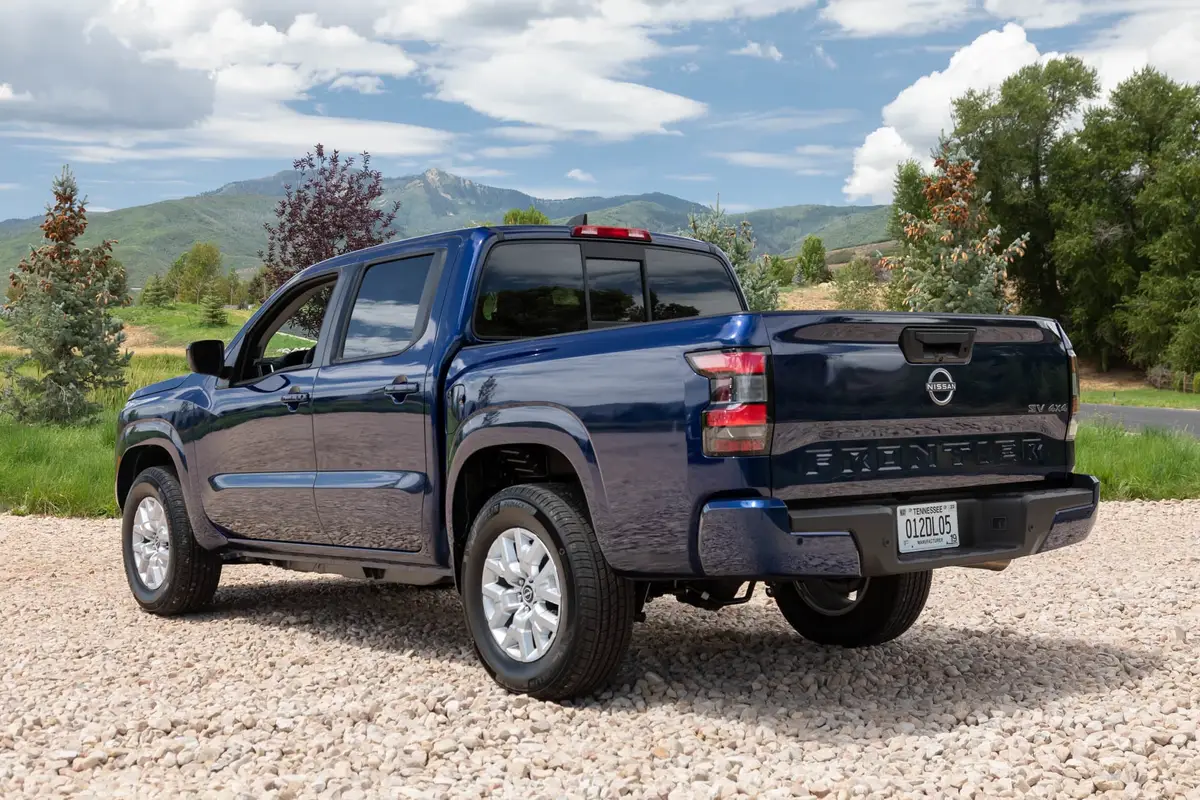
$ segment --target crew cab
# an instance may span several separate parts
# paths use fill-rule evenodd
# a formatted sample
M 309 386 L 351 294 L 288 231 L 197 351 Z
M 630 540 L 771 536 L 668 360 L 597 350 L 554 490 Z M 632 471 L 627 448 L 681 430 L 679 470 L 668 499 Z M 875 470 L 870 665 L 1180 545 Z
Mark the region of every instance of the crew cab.
M 134 391 L 118 420 L 116 494 L 123 513 L 124 565 L 133 595 L 145 610 L 162 616 L 192 611 L 211 602 L 225 566 L 253 563 L 374 580 L 455 587 L 483 667 L 506 689 L 552 700 L 594 692 L 614 674 L 647 601 L 666 595 L 709 610 L 745 602 L 761 582 L 798 634 L 818 643 L 851 647 L 883 644 L 912 627 L 926 602 L 934 569 L 953 567 L 1004 568 L 1011 560 L 1078 543 L 1090 533 L 1099 501 L 1099 482 L 1073 471 L 1078 387 L 1071 344 L 1059 323 L 1043 318 L 828 311 L 750 313 L 726 255 L 706 242 L 640 230 L 589 225 L 480 227 L 405 240 L 342 255 L 303 270 L 274 293 L 230 342 L 198 341 L 187 349 L 192 373 Z

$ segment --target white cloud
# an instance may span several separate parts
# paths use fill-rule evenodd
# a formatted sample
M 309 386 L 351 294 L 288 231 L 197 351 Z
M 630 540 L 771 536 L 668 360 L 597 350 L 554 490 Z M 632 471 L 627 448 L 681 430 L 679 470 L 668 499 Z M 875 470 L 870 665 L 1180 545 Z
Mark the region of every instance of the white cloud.
M 498 138 L 515 141 L 542 142 L 554 142 L 562 139 L 566 136 L 560 131 L 548 128 L 529 126 L 503 126 L 490 129 L 488 133 Z
M 15 190 L 21 188 L 20 184 L 9 182 L 0 183 L 0 191 L 6 191 Z
M 343 75 L 334 80 L 329 86 L 330 90 L 336 91 L 347 90 L 366 95 L 381 94 L 385 92 L 383 79 L 379 76 L 367 75 L 361 75 L 353 76 Z
M 819 61 L 829 69 L 837 69 L 837 62 L 827 53 L 822 45 L 818 44 L 814 46 L 814 54 Z
M 936 30 L 945 30 L 963 22 L 970 16 L 974 3 L 970 0 L 830 0 L 821 11 L 821 17 L 834 23 L 849 35 L 861 37 L 892 35 L 914 35 Z
M 479 151 L 479 155 L 485 158 L 507 159 L 514 158 L 531 158 L 545 156 L 551 152 L 551 146 L 544 144 L 531 144 L 527 145 L 485 147 Z
M 566 177 L 577 181 L 590 183 L 595 181 L 594 176 L 578 168 L 573 168 L 566 175 Z
M 684 63 L 680 68 L 682 72 L 689 73 L 694 73 L 700 70 L 700 65 L 693 61 Z
M 892 176 L 896 162 L 914 156 L 928 163 L 927 153 L 936 145 L 939 135 L 952 127 L 952 100 L 970 89 L 987 89 L 997 86 L 1012 72 L 1039 59 L 1040 54 L 1020 26 L 1009 24 L 999 31 L 988 31 L 954 54 L 946 69 L 922 77 L 905 89 L 882 110 L 882 127 L 867 137 L 855 153 L 853 170 L 844 187 L 845 195 L 852 200 L 867 198 L 879 203 L 890 199 Z
M 0 102 L 9 102 L 13 103 L 22 102 L 27 102 L 33 98 L 28 92 L 18 93 L 14 91 L 10 83 L 0 83 Z
M 783 108 L 765 112 L 746 112 L 734 114 L 708 123 L 711 128 L 729 128 L 773 134 L 814 129 L 827 126 L 841 124 L 854 120 L 859 113 L 850 109 L 806 110 Z
M 848 198 L 884 202 L 890 199 L 895 163 L 914 156 L 929 165 L 929 151 L 935 146 L 940 133 L 952 129 L 952 101 L 970 89 L 993 89 L 1019 68 L 1060 54 L 1039 52 L 1021 26 L 1009 22 L 1000 30 L 985 33 L 954 53 L 946 69 L 924 76 L 903 91 L 882 110 L 882 126 L 869 135 L 855 152 L 854 167 L 842 190 Z M 1041 25 L 1064 24 L 1086 9 L 1087 14 L 1127 14 L 1074 49 L 1074 53 L 1096 69 L 1103 95 L 1137 70 L 1150 65 L 1179 81 L 1200 83 L 1200 63 L 1195 54 L 1200 52 L 1200 7 L 1189 0 L 1115 0 L 1082 6 L 1063 0 L 1049 0 L 1035 5 L 1024 0 L 1003 0 L 987 3 L 989 12 L 1032 15 Z
M 997 18 L 1018 20 L 1026 29 L 1051 28 L 1066 26 L 1079 22 L 1088 12 L 1088 6 L 1081 0 L 984 0 L 984 9 Z M 1093 0 L 1093 8 L 1098 4 Z M 1102 2 L 1098 5 L 1110 5 Z
M 842 160 L 850 156 L 850 149 L 826 145 L 801 145 L 788 152 L 739 151 L 716 153 L 716 157 L 738 166 L 789 171 L 799 175 L 818 175 L 831 174 L 830 162 Z
M 745 46 L 739 49 L 730 51 L 731 55 L 741 55 L 766 59 L 778 62 L 782 60 L 783 55 L 774 44 L 764 44 L 753 41 L 748 41 Z

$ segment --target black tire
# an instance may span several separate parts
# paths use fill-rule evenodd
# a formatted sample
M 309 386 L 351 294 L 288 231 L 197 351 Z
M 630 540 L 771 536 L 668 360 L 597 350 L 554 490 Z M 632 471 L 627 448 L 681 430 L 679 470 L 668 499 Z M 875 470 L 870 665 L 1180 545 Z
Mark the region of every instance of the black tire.
M 847 601 L 845 609 L 833 609 L 828 597 L 821 596 L 838 586 L 837 582 L 827 581 L 794 582 L 774 584 L 772 590 L 777 604 L 786 619 L 801 636 L 817 643 L 847 647 L 858 647 L 878 645 L 893 640 L 907 631 L 918 619 L 927 601 L 931 585 L 932 570 L 898 575 L 870 578 L 862 585 L 861 597 L 852 602 Z M 849 588 L 851 584 L 843 583 L 842 588 Z
M 467 624 L 482 664 L 496 682 L 508 690 L 546 700 L 565 700 L 590 694 L 608 682 L 620 664 L 630 642 L 635 611 L 635 595 L 632 584 L 616 575 L 605 561 L 581 501 L 570 486 L 558 484 L 529 484 L 506 488 L 491 498 L 475 519 L 464 549 L 460 583 Z M 561 577 L 562 603 L 559 607 L 559 625 L 546 653 L 535 661 L 523 662 L 505 652 L 493 636 L 484 613 L 483 590 L 484 563 L 492 543 L 508 528 L 524 528 L 542 540 Z
M 160 616 L 170 616 L 196 611 L 211 602 L 219 583 L 222 563 L 220 556 L 201 547 L 194 538 L 182 490 L 174 473 L 160 467 L 151 467 L 139 474 L 128 494 L 123 508 L 122 545 L 126 576 L 135 599 L 144 610 Z M 133 528 L 139 504 L 148 497 L 156 498 L 162 505 L 168 521 L 170 551 L 165 580 L 154 589 L 148 588 L 139 576 L 133 554 Z

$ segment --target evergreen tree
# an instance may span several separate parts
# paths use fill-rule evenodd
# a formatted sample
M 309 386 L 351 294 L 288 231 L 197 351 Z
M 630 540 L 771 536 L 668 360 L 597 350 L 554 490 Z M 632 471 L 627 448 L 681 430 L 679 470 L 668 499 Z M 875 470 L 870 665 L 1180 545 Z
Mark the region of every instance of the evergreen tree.
M 813 285 L 821 283 L 829 279 L 829 273 L 826 263 L 826 252 L 822 238 L 811 234 L 804 239 L 798 258 L 798 266 L 795 276 L 795 282 Z
M 774 310 L 778 307 L 779 285 L 773 277 L 768 258 L 754 259 L 753 254 L 755 242 L 750 222 L 743 220 L 740 225 L 730 224 L 718 203 L 708 214 L 690 217 L 689 230 L 684 235 L 716 245 L 728 256 L 751 311 Z
M 120 351 L 124 338 L 122 322 L 112 314 L 113 307 L 127 302 L 124 269 L 112 257 L 113 241 L 104 241 L 92 248 L 80 248 L 76 242 L 87 227 L 86 198 L 79 198 L 77 182 L 67 167 L 53 183 L 54 199 L 41 226 L 46 244 L 31 251 L 10 276 L 10 323 L 14 343 L 25 352 L 6 367 L 6 381 L 0 396 L 0 408 L 23 422 L 69 423 L 88 418 L 100 409 L 87 395 L 94 390 L 120 388 L 125 384 L 124 370 L 131 356 Z M 30 363 L 36 366 L 36 375 L 23 374 L 17 370 Z
M 904 220 L 906 214 L 920 220 L 928 220 L 930 215 L 929 207 L 924 194 L 924 172 L 918 161 L 910 159 L 897 165 L 896 175 L 893 184 L 893 200 L 887 224 L 887 232 L 890 239 L 896 241 L 905 241 Z
M 930 220 L 921 220 L 909 213 L 903 216 L 906 247 L 900 255 L 884 261 L 907 285 L 907 306 L 913 311 L 965 313 L 999 313 L 1009 309 L 1005 294 L 1006 266 L 1023 253 L 1027 236 L 1022 236 L 997 253 L 1000 232 L 998 227 L 990 227 L 986 210 L 987 197 L 976 198 L 976 175 L 973 162 L 952 155 L 949 144 L 944 142 L 941 153 L 935 161 L 935 174 L 924 178 L 926 199 L 930 210 Z
M 226 325 L 228 321 L 223 297 L 215 292 L 208 292 L 201 301 L 201 324 L 210 327 L 218 327 Z
M 165 284 L 163 278 L 157 274 L 153 274 L 149 278 L 143 288 L 140 299 L 140 304 L 151 307 L 163 307 L 169 305 L 169 300 Z

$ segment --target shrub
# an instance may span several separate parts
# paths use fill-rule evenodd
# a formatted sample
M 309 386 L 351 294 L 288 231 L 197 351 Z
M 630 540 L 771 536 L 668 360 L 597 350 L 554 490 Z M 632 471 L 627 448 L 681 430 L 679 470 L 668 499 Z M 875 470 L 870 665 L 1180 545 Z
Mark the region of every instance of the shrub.
M 1186 373 L 1176 371 L 1172 373 L 1172 389 L 1179 392 L 1183 392 L 1187 377 Z
M 508 225 L 548 225 L 552 223 L 545 213 L 532 205 L 527 209 L 514 208 L 505 213 L 503 220 L 503 224 Z
M 838 308 L 846 310 L 878 310 L 880 301 L 880 287 L 876 279 L 875 271 L 867 259 L 857 256 L 848 264 L 837 272 L 834 278 L 833 298 Z
M 1162 365 L 1157 365 L 1147 370 L 1146 380 L 1148 384 L 1157 389 L 1166 389 L 1171 385 L 1172 379 L 1172 373 L 1169 367 Z
M 794 280 L 798 283 L 803 282 L 810 285 L 819 284 L 829 279 L 829 271 L 826 265 L 826 252 L 823 241 L 817 236 L 810 234 L 804 240 L 797 261 L 797 267 Z
M 792 284 L 796 273 L 796 261 L 777 255 L 763 256 L 769 261 L 768 268 L 773 280 L 781 286 L 787 286 Z

